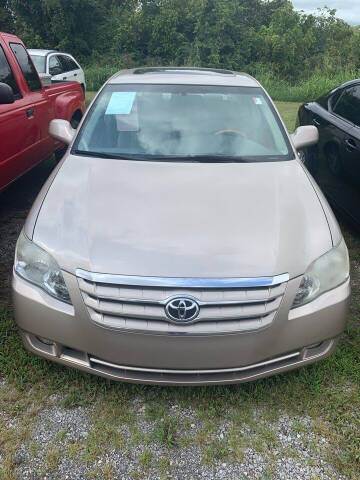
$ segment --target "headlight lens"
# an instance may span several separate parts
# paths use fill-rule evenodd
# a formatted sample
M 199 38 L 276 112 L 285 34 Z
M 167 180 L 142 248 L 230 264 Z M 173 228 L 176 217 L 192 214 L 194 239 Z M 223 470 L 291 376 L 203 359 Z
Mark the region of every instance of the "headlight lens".
M 304 275 L 294 301 L 292 308 L 303 305 L 312 301 L 324 293 L 344 283 L 349 278 L 349 260 L 348 251 L 344 239 L 342 239 L 341 243 L 336 247 L 331 250 L 312 263 Z
M 71 304 L 71 300 L 60 269 L 55 260 L 45 251 L 28 239 L 22 231 L 17 243 L 15 257 L 15 269 L 16 273 L 26 280 L 38 286 L 54 297 L 60 300 Z

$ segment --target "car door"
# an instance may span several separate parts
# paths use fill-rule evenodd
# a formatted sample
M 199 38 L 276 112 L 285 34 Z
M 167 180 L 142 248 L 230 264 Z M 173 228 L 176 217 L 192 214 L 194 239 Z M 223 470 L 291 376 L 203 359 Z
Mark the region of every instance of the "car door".
M 81 73 L 81 69 L 71 57 L 67 55 L 62 55 L 61 57 L 61 61 L 62 61 L 65 66 L 66 64 L 68 78 L 66 79 L 69 81 L 76 81 L 80 83 L 81 83 L 81 77 L 80 79 Z
M 29 99 L 27 93 L 21 90 L 15 75 L 10 65 L 9 58 L 11 55 L 7 45 L 4 45 L 5 49 L 0 44 L 0 82 L 8 84 L 13 90 L 15 100 L 13 104 L 0 105 L 0 190 L 29 169 L 36 150 L 37 132 L 33 127 L 32 110 L 32 106 L 29 106 Z
M 327 149 L 329 144 L 335 145 L 340 149 L 343 141 L 344 131 L 348 129 L 348 122 L 345 121 L 336 117 L 332 111 L 332 106 L 334 102 L 339 97 L 341 92 L 335 92 L 334 95 L 324 96 L 314 102 L 305 105 L 299 113 L 300 115 L 300 125 L 312 125 L 316 126 L 319 132 L 319 143 L 315 148 L 317 149 L 317 153 L 322 157 L 324 153 L 327 157 Z M 317 161 L 313 167 L 317 169 L 320 166 Z
M 340 89 L 329 95 L 328 102 L 328 111 L 325 116 L 326 124 L 320 131 L 320 150 L 324 153 L 327 165 L 330 172 L 333 176 L 340 178 L 343 172 L 343 161 L 346 155 L 345 142 L 346 136 L 353 125 L 352 124 L 347 117 L 348 107 L 348 102 L 347 89 Z
M 69 59 L 73 69 L 72 71 L 74 72 L 75 81 L 78 81 L 84 88 L 84 90 L 86 85 L 85 82 L 85 77 L 83 69 L 81 67 L 74 58 L 69 56 Z
M 48 56 L 48 61 L 47 59 L 48 65 L 47 69 L 48 73 L 53 77 L 51 79 L 52 83 L 59 83 L 65 81 L 66 81 L 66 73 L 63 66 L 59 56 L 60 55 L 54 54 Z
M 346 93 L 347 109 L 344 113 L 346 115 L 353 125 L 344 138 L 344 148 L 343 167 L 347 177 L 351 182 L 355 186 L 360 190 L 360 83 L 359 85 L 355 85 L 348 89 Z
M 354 84 L 343 89 L 341 95 L 336 103 L 333 107 L 334 116 L 337 122 L 344 126 L 341 130 L 341 143 L 337 152 L 338 156 L 334 158 L 339 162 L 338 174 L 332 178 L 327 186 L 326 190 L 329 195 L 330 199 L 338 210 L 345 214 L 350 221 L 355 225 L 360 227 L 360 192 L 359 188 L 360 170 L 360 130 L 356 123 L 360 124 L 360 98 L 359 85 Z

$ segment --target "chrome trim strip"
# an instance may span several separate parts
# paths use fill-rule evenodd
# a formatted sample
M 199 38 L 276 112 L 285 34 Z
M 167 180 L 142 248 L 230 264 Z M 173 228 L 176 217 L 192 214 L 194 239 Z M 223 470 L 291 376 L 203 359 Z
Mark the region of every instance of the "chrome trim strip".
M 86 271 L 82 269 L 76 269 L 76 276 L 95 283 L 99 283 L 120 285 L 145 287 L 192 288 L 216 288 L 220 289 L 229 288 L 246 288 L 267 287 L 281 284 L 289 281 L 289 274 L 284 274 L 272 277 L 257 277 L 243 278 L 239 277 L 227 278 L 195 278 L 165 277 L 135 276 L 95 273 Z
M 256 333 L 264 330 L 270 327 L 273 320 L 268 321 L 266 316 L 260 320 L 265 320 L 260 327 L 257 325 L 249 325 L 249 322 L 257 321 L 257 319 L 250 319 L 248 322 L 245 318 L 246 326 L 242 325 L 237 328 L 229 329 L 225 329 L 224 324 L 226 327 L 227 321 L 223 322 L 218 321 L 210 322 L 198 322 L 197 324 L 191 323 L 192 326 L 197 325 L 202 326 L 203 330 L 198 329 L 194 331 L 194 329 L 190 330 L 177 330 L 175 331 L 156 328 L 152 329 L 137 328 L 133 326 L 128 328 L 124 327 L 119 327 L 112 324 L 105 324 L 93 319 L 90 320 L 96 325 L 102 328 L 108 329 L 116 332 L 141 334 L 148 335 L 179 336 L 184 337 L 209 336 L 215 335 L 219 336 L 230 335 L 236 335 L 250 333 Z M 217 324 L 220 325 L 219 329 L 205 330 L 209 323 Z M 170 322 L 172 325 L 179 326 Z M 239 322 L 242 320 L 235 320 Z M 167 324 L 163 322 L 165 326 Z
M 275 296 L 262 299 L 233 300 L 215 301 L 201 301 L 194 297 L 186 294 L 182 295 L 177 295 L 169 297 L 164 300 L 140 299 L 133 298 L 119 297 L 105 296 L 93 294 L 87 293 L 89 292 L 82 291 L 83 295 L 85 295 L 95 300 L 107 301 L 117 303 L 130 303 L 154 305 L 165 306 L 170 300 L 178 298 L 188 298 L 196 302 L 199 306 L 203 307 L 212 306 L 240 305 L 247 304 L 245 305 L 258 304 L 266 304 L 271 302 L 275 300 L 280 297 L 283 297 L 284 293 Z
M 220 320 L 218 317 L 201 317 L 199 316 L 192 320 L 187 322 L 176 322 L 172 320 L 166 316 L 127 313 L 108 311 L 86 304 L 87 308 L 92 310 L 101 315 L 106 316 L 117 318 L 130 319 L 137 319 L 147 321 L 161 321 L 176 324 L 174 325 L 190 326 L 196 323 L 218 321 L 233 321 L 250 320 L 258 318 L 259 319 L 266 317 L 271 314 L 277 311 L 279 307 L 273 308 L 261 313 L 241 315 L 233 316 L 224 318 Z
M 122 370 L 125 370 L 149 373 L 172 374 L 191 374 L 195 375 L 208 374 L 213 374 L 226 373 L 239 372 L 249 370 L 260 367 L 269 365 L 293 358 L 300 356 L 300 352 L 294 352 L 294 353 L 286 355 L 262 362 L 243 367 L 232 368 L 228 369 L 197 370 L 181 370 L 161 369 L 136 367 L 124 366 L 115 364 L 93 357 L 89 358 L 90 362 Z

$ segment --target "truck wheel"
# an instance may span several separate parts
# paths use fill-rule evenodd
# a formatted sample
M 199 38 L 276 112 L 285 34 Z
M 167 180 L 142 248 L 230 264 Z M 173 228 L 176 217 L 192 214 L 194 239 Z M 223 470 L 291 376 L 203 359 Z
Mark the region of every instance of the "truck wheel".
M 301 161 L 312 174 L 316 174 L 316 173 L 318 169 L 318 152 L 316 147 L 308 147 L 298 151 L 298 154 Z

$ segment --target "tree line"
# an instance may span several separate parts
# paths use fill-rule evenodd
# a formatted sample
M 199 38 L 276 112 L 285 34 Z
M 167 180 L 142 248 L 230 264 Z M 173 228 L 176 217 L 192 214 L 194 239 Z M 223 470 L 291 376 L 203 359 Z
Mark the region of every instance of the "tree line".
M 360 68 L 360 30 L 335 17 L 336 10 L 324 9 L 317 15 L 308 15 L 295 11 L 290 0 L 0 0 L 0 30 L 14 33 L 21 37 L 28 47 L 56 49 L 70 52 L 86 65 L 107 66 L 126 68 L 142 65 L 189 65 L 244 70 L 254 74 L 267 71 L 289 82 L 295 82 L 313 75 L 314 71 L 334 72 L 338 69 L 355 71 Z

